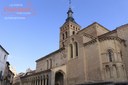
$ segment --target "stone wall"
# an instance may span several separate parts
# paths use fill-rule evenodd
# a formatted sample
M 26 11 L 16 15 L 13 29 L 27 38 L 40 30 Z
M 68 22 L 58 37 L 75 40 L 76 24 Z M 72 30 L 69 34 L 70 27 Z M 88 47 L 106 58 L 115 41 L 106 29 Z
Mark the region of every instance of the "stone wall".
M 45 70 L 55 68 L 57 67 L 65 64 L 67 59 L 66 60 L 65 50 L 60 50 L 62 51 L 59 51 L 53 54 L 48 56 L 44 59 L 38 61 L 36 65 L 36 72 L 44 71 Z
M 85 54 L 86 66 L 85 70 L 86 68 L 87 72 L 86 70 L 87 74 L 87 76 L 86 74 L 87 78 L 88 83 L 89 82 L 102 80 L 101 71 L 101 67 L 99 54 L 99 50 L 98 43 L 93 43 L 93 44 L 85 46 L 85 51 L 84 49 Z
M 125 67 L 127 74 L 127 79 L 128 77 L 128 24 L 122 26 L 118 28 L 117 27 L 117 31 L 118 37 L 119 37 L 125 40 L 125 44 L 122 44 L 125 46 L 123 47 L 122 48 L 123 61 L 125 65 Z

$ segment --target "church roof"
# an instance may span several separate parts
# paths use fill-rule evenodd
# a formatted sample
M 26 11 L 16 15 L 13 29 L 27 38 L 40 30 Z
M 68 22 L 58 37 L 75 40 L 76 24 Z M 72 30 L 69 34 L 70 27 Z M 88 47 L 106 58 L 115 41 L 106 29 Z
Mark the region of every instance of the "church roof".
M 65 49 L 63 48 L 61 48 L 57 50 L 41 58 L 35 61 L 37 62 L 46 58 L 50 57 L 50 56 L 59 52 Z
M 106 30 L 109 31 L 111 30 L 108 30 L 108 29 L 97 22 L 94 22 L 91 24 L 79 31 L 80 32 L 86 29 L 87 28 L 88 28 L 93 25 L 96 24 L 97 24 L 102 27 Z
M 128 26 L 128 24 L 125 24 L 116 28 L 117 29 L 123 28 Z

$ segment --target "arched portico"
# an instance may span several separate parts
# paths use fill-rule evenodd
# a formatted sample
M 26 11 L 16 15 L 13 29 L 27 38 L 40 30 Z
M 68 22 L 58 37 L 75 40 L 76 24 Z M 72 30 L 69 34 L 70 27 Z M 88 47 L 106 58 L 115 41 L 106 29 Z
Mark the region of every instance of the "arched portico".
M 55 73 L 55 85 L 64 85 L 64 73 L 60 71 L 59 71 Z

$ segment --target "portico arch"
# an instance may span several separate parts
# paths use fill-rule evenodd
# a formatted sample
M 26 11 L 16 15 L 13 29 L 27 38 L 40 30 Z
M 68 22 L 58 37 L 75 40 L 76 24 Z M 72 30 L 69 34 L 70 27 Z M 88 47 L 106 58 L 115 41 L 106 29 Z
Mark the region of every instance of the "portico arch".
M 55 73 L 55 85 L 64 85 L 64 73 L 61 71 L 59 71 Z

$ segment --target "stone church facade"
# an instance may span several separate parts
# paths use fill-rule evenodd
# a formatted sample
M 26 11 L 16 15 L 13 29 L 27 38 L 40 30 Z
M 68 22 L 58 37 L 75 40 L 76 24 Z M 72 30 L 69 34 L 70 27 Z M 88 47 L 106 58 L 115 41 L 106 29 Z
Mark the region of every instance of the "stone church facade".
M 76 23 L 76 22 L 72 15 L 74 13 L 73 12 L 70 7 L 67 13 L 67 18 L 65 22 L 60 28 L 60 48 L 57 50 L 37 60 L 36 61 L 36 69 L 34 73 L 30 74 L 29 73 L 21 77 L 21 85 L 74 85 L 91 82 L 111 82 L 126 82 L 128 79 L 128 36 L 127 38 L 128 32 L 128 24 L 124 25 L 121 26 L 112 31 L 109 31 L 108 29 L 96 22 L 95 22 L 88 26 L 80 30 L 80 25 Z

